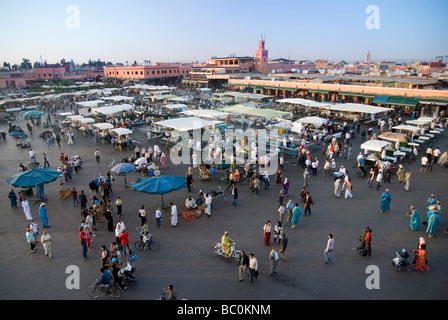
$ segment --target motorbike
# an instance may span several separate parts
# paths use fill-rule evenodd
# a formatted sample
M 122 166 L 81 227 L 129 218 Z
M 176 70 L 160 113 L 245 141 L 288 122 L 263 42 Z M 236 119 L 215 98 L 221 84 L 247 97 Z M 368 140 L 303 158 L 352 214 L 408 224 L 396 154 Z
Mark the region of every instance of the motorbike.
M 232 258 L 237 261 L 239 261 L 241 253 L 241 250 L 236 250 L 236 246 L 235 243 L 232 243 L 230 252 L 227 258 Z M 215 243 L 214 248 L 214 250 L 215 254 L 226 257 L 226 253 L 224 249 L 223 248 L 221 243 Z
M 227 202 L 228 201 L 228 197 L 224 190 L 219 187 L 220 188 L 216 191 L 214 190 L 210 190 L 209 194 L 212 196 L 212 199 L 218 198 L 222 200 L 223 202 Z

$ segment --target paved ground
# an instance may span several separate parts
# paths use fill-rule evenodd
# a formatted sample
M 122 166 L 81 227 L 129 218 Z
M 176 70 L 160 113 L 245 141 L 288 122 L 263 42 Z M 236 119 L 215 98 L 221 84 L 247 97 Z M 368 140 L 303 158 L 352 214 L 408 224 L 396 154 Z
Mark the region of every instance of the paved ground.
M 428 239 L 425 230 L 410 232 L 406 212 L 409 205 L 414 204 L 424 220 L 425 203 L 430 193 L 435 193 L 444 206 L 448 201 L 447 170 L 438 166 L 430 173 L 418 175 L 419 162 L 405 160 L 404 167 L 413 171 L 411 191 L 406 193 L 394 176 L 389 188 L 393 198 L 391 212 L 384 214 L 379 213 L 380 191 L 368 188 L 365 179 L 353 177 L 353 199 L 339 199 L 332 197 L 333 179 L 323 177 L 322 169 L 317 177 L 312 177 L 308 188 L 315 201 L 311 216 L 302 217 L 298 229 L 285 228 L 289 243 L 286 262 L 280 261 L 277 276 L 270 278 L 268 255 L 271 248 L 264 245 L 262 228 L 267 220 L 276 221 L 278 187 L 274 184 L 269 191 L 262 190 L 256 199 L 246 186 L 240 186 L 238 207 L 217 201 L 211 217 L 188 222 L 181 219 L 177 228 L 170 228 L 168 211 L 164 212 L 163 229 L 156 229 L 153 215 L 162 198 L 122 188 L 122 177 L 118 177 L 113 185 L 112 200 L 121 195 L 124 205 L 124 220 L 130 234 L 131 244 L 138 238 L 135 229 L 139 224 L 138 209 L 143 203 L 151 217 L 149 221 L 154 238 L 161 245 L 158 252 L 138 252 L 137 269 L 138 283 L 126 291 L 121 299 L 156 299 L 164 287 L 173 283 L 182 297 L 192 300 L 223 300 L 354 299 L 446 299 L 448 282 L 447 263 L 448 236 L 442 232 L 448 227 L 445 209 L 435 239 Z M 70 199 L 59 199 L 60 185 L 56 182 L 46 185 L 47 209 L 51 228 L 47 230 L 53 238 L 54 259 L 46 258 L 40 245 L 36 253 L 31 254 L 25 239 L 26 220 L 21 208 L 11 208 L 7 196 L 11 186 L 5 181 L 16 172 L 18 162 L 29 163 L 28 149 L 17 149 L 12 138 L 8 137 L 0 145 L 1 158 L 0 173 L 3 182 L 0 187 L 2 208 L 0 218 L 1 251 L 0 264 L 5 272 L 0 285 L 0 298 L 5 299 L 61 299 L 78 300 L 89 299 L 85 289 L 99 275 L 101 243 L 108 245 L 115 238 L 107 231 L 105 222 L 101 222 L 87 260 L 82 261 L 77 229 L 81 221 L 78 207 L 74 208 Z M 74 145 L 64 145 L 49 150 L 44 140 L 38 138 L 39 129 L 35 128 L 32 143 L 39 162 L 43 151 L 49 155 L 52 168 L 57 165 L 60 153 L 79 154 L 84 160 L 83 168 L 66 187 L 76 186 L 78 190 L 86 190 L 92 176 L 106 172 L 106 162 L 112 158 L 118 161 L 128 153 L 111 150 L 109 146 L 96 144 L 94 139 L 77 134 Z M 226 229 L 239 248 L 255 254 L 259 261 L 261 275 L 255 283 L 237 282 L 237 263 L 214 255 L 213 246 Z M 391 264 L 396 252 L 402 248 L 413 251 L 421 235 L 427 239 L 431 272 L 397 272 Z M 289 157 L 284 174 L 291 182 L 290 197 L 296 203 L 302 183 L 302 170 Z M 355 251 L 361 231 L 368 224 L 373 230 L 373 253 L 370 259 L 359 256 Z M 67 290 L 66 285 L 66 268 L 72 264 L 80 268 L 80 289 Z M 200 181 L 195 174 L 194 197 L 199 190 L 216 189 L 219 185 L 224 186 L 217 174 L 207 181 Z M 378 266 L 380 289 L 366 289 L 366 268 L 370 265 Z M 323 254 L 329 232 L 335 235 L 335 247 L 332 265 L 325 265 Z M 165 205 L 173 200 L 181 209 L 188 192 L 184 189 L 164 196 Z M 162 174 L 185 175 L 187 165 L 174 166 L 168 162 L 168 167 Z M 146 146 L 145 127 L 135 129 L 134 139 Z M 448 138 L 446 133 L 433 143 L 446 152 Z M 100 165 L 94 161 L 93 152 L 97 146 L 102 152 Z M 337 165 L 345 165 L 351 171 L 350 162 L 337 158 Z M 33 217 L 38 220 L 38 203 L 32 207 Z M 317 150 L 312 156 L 317 156 L 322 164 L 325 156 Z M 359 152 L 360 141 L 358 137 L 354 141 L 355 153 Z M 128 182 L 137 180 L 138 174 L 128 176 Z M 23 120 L 17 123 L 25 127 Z

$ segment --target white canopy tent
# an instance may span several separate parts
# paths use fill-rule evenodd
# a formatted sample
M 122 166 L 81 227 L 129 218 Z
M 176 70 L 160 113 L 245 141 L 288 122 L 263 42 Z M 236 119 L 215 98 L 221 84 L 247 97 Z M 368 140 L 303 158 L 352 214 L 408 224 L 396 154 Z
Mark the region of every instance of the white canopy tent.
M 123 128 L 115 128 L 113 129 L 110 130 L 114 132 L 119 136 L 132 134 L 133 131 L 129 129 Z
M 92 100 L 90 101 L 82 101 L 76 102 L 77 105 L 88 108 L 95 108 L 99 106 L 100 105 L 105 103 L 105 101 L 101 100 Z
M 331 103 L 321 102 L 298 98 L 284 98 L 286 99 L 281 99 L 277 100 L 277 102 L 282 103 L 286 103 L 300 105 L 306 107 L 318 108 L 329 109 L 332 105 Z
M 128 111 L 132 109 L 132 105 L 126 104 L 122 104 L 120 105 L 116 105 L 100 107 L 98 108 L 92 109 L 92 112 L 98 114 L 109 115 L 125 111 Z
M 94 123 L 96 121 L 92 118 L 83 118 L 75 121 L 79 121 L 82 124 Z
M 101 99 L 105 100 L 117 102 L 126 101 L 131 101 L 135 98 L 132 97 L 124 96 L 111 96 L 107 97 L 104 97 Z
M 164 120 L 154 123 L 156 125 L 177 130 L 178 131 L 187 131 L 206 128 L 211 128 L 215 125 L 223 123 L 221 121 L 205 120 L 200 118 L 194 117 L 186 117 L 182 118 L 177 118 Z
M 296 124 L 300 123 L 303 124 L 310 124 L 314 126 L 315 128 L 319 128 L 321 127 L 328 122 L 327 119 L 326 119 L 319 117 L 313 116 L 309 116 L 311 117 L 305 117 L 297 120 L 293 122 L 293 126 Z
M 81 115 L 71 115 L 67 116 L 68 119 L 72 121 L 74 121 L 83 119 L 85 118 Z
M 186 110 L 181 112 L 181 114 L 188 116 L 199 117 L 197 118 L 217 119 L 224 119 L 227 115 L 228 117 L 229 113 L 215 110 L 207 109 L 196 109 L 192 110 Z
M 343 103 L 341 104 L 334 104 L 329 108 L 331 111 L 335 111 L 348 112 L 355 113 L 376 114 L 390 111 L 390 109 L 388 108 L 379 107 L 362 104 L 352 103 Z
M 391 145 L 391 142 L 390 141 L 378 140 L 369 140 L 361 144 L 360 148 L 365 150 L 365 153 L 368 153 L 368 151 L 381 152 L 383 148 L 387 147 L 387 146 Z
M 106 123 L 106 122 L 104 123 L 97 123 L 93 125 L 95 127 L 101 130 L 107 129 L 111 129 L 115 127 L 110 123 Z
M 392 127 L 392 129 L 397 130 L 401 130 L 414 132 L 420 132 L 421 130 L 422 129 L 416 126 L 408 125 L 400 124 L 402 125 L 399 125 Z

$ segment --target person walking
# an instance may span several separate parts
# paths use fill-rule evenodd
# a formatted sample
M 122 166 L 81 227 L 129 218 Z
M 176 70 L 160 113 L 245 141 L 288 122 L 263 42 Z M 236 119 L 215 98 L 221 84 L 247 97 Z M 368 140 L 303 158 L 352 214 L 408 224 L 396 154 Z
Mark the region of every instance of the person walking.
M 42 223 L 43 228 L 49 228 L 48 221 L 47 213 L 45 208 L 46 204 L 47 203 L 43 202 L 40 204 L 39 211 L 39 217 Z
M 33 149 L 30 149 L 29 154 L 30 158 L 30 162 L 32 163 L 36 163 L 35 153 Z
M 171 211 L 171 225 L 172 227 L 176 227 L 178 223 L 178 219 L 177 206 L 172 202 L 170 203 Z
M 233 201 L 233 205 L 236 206 L 237 206 L 238 196 L 238 190 L 235 184 L 233 184 L 232 191 Z
M 141 221 L 141 226 L 143 226 L 147 221 L 147 214 L 145 208 L 144 210 L 144 206 L 143 204 L 139 210 L 138 215 L 140 217 Z
M 370 258 L 371 256 L 372 249 L 371 246 L 372 239 L 371 234 L 372 231 L 369 227 L 366 231 L 365 240 L 365 250 L 366 256 Z
M 82 248 L 82 259 L 87 259 L 87 253 L 88 249 L 87 245 L 86 234 L 83 226 L 80 226 L 79 229 L 79 235 Z
M 113 218 L 112 209 L 110 205 L 108 205 L 105 214 L 105 218 L 107 222 L 107 225 L 108 231 L 113 232 L 114 230 L 113 222 Z
M 276 246 L 274 246 L 271 251 L 269 255 L 270 265 L 270 274 L 271 276 L 277 273 L 276 270 L 278 264 L 279 256 L 277 249 L 278 250 Z
M 280 256 L 284 262 L 285 260 L 286 262 L 285 252 L 287 248 L 288 243 L 288 239 L 283 231 L 282 235 L 282 239 L 281 237 L 279 248 L 280 246 L 279 252 Z
M 43 152 L 44 164 L 44 168 L 50 167 L 49 161 L 48 160 L 48 156 L 44 153 Z
M 97 163 L 101 162 L 100 161 L 100 158 L 101 154 L 99 150 L 97 148 L 94 153 L 95 158 Z
M 285 211 L 286 209 L 285 210 L 285 205 L 283 204 L 281 204 L 277 211 L 279 217 L 279 221 L 282 225 L 283 224 Z
M 381 211 L 382 213 L 390 210 L 391 194 L 390 196 L 389 189 L 386 189 L 381 196 Z
M 290 224 L 291 224 L 292 215 L 292 211 L 294 207 L 294 204 L 292 200 L 289 200 L 287 204 L 286 203 L 287 219 L 287 223 Z
M 45 251 L 45 255 L 51 258 L 53 258 L 51 241 L 52 241 L 52 239 L 50 235 L 45 229 L 41 237 L 41 242 L 43 246 Z
M 162 223 L 162 208 L 160 207 L 158 208 L 157 209 L 155 213 L 155 217 L 157 224 L 158 228 L 163 228 Z
M 327 264 L 331 264 L 332 254 L 332 253 L 334 249 L 334 239 L 332 234 L 329 234 L 328 236 L 327 245 L 324 252 L 325 262 Z
M 311 205 L 315 205 L 314 204 L 313 200 L 308 191 L 306 192 L 306 196 L 304 208 L 304 216 L 306 216 L 308 211 L 308 215 L 311 215 Z
M 241 251 L 240 255 L 238 271 L 239 280 L 238 281 L 240 282 L 244 280 L 243 277 L 243 275 L 247 275 L 245 276 L 249 277 L 248 266 L 249 268 L 249 258 L 245 253 L 245 251 Z
M 270 246 L 269 245 L 271 234 L 271 221 L 268 220 L 266 224 L 265 224 L 263 228 L 264 236 L 264 241 L 266 246 Z
M 115 202 L 115 204 L 117 208 L 117 216 L 121 217 L 122 215 L 122 201 L 120 196 L 118 196 Z
M 411 172 L 412 171 L 408 170 L 404 177 L 404 189 L 405 191 L 409 191 L 411 179 Z
M 10 206 L 13 208 L 17 208 L 18 205 L 17 200 L 17 196 L 13 189 L 11 189 L 8 195 L 8 197 L 10 200 Z
M 28 200 L 24 197 L 23 198 L 21 204 L 23 210 L 26 218 L 28 221 L 32 221 L 33 219 L 31 215 L 30 208 Z
M 78 204 L 79 204 L 78 195 L 78 193 L 75 187 L 73 187 L 71 191 L 71 196 L 73 200 L 73 204 L 75 208 L 77 203 Z
M 369 174 L 368 182 L 369 186 L 369 188 L 372 188 L 373 184 L 373 182 L 375 179 L 375 170 L 372 168 L 371 167 Z
M 27 227 L 26 232 L 26 237 L 27 241 L 30 245 L 30 249 L 32 253 L 35 252 L 36 248 L 36 243 L 35 238 L 31 229 L 29 228 L 31 227 Z
M 300 216 L 302 215 L 302 211 L 298 203 L 296 203 L 294 208 L 292 211 L 291 228 L 297 228 L 298 224 L 299 226 Z
M 376 190 L 380 190 L 378 189 L 381 188 L 381 184 L 383 176 L 383 170 L 381 167 L 378 171 L 377 177 L 376 179 L 377 185 Z
M 410 217 L 410 221 L 409 225 L 411 230 L 413 231 L 417 231 L 420 230 L 420 217 L 418 212 L 415 208 L 414 206 L 410 206 L 410 212 L 407 212 L 407 216 Z
M 250 279 L 250 283 L 253 283 L 255 277 L 256 280 L 258 276 L 258 261 L 256 257 L 255 257 L 253 253 L 252 252 L 249 256 L 249 269 Z
M 87 207 L 87 198 L 83 190 L 81 190 L 81 193 L 79 195 L 79 199 L 80 207 L 81 211 Z

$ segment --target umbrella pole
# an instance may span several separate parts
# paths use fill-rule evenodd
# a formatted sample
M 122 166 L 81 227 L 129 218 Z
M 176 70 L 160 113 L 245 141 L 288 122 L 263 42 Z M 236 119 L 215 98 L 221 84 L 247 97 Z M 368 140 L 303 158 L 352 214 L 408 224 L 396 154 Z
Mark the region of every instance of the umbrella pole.
M 127 183 L 126 176 L 124 176 L 124 182 L 125 180 L 124 188 L 127 188 L 128 187 Z

